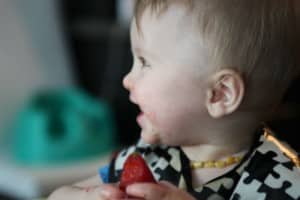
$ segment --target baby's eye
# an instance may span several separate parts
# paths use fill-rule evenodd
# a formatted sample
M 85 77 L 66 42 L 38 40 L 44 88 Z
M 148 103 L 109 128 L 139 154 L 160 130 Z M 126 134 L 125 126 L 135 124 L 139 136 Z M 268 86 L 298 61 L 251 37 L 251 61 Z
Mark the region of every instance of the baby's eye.
M 146 60 L 144 57 L 138 57 L 139 60 L 141 64 L 142 68 L 149 67 L 150 67 L 150 65 Z

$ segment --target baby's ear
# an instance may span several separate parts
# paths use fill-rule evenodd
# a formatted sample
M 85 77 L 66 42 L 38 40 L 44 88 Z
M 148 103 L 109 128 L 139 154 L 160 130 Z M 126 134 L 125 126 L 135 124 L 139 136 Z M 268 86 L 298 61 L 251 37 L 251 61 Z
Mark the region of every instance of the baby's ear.
M 245 84 L 241 75 L 237 72 L 233 70 L 229 69 L 224 69 L 214 74 L 211 78 L 211 83 L 207 91 L 206 100 L 206 106 L 210 115 L 215 118 L 219 118 L 232 113 L 237 110 L 241 103 L 243 99 L 245 91 Z

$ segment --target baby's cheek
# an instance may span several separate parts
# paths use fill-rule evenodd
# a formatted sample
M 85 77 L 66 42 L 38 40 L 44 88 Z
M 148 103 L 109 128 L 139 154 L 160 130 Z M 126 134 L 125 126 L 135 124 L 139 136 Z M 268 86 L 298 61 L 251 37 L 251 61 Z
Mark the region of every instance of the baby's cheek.
M 168 113 L 164 112 L 165 113 L 160 113 L 160 114 L 156 116 L 156 115 L 153 116 L 153 120 L 154 124 L 158 127 L 161 132 L 163 132 L 163 134 L 170 134 L 175 131 L 174 130 L 178 124 L 177 125 L 176 119 L 172 113 Z
M 181 131 L 183 128 L 187 126 L 190 120 L 188 118 L 190 117 L 181 112 L 176 112 L 175 110 L 173 111 L 169 111 L 165 113 L 162 117 L 161 121 L 158 123 L 162 123 L 160 125 L 165 128 L 167 132 L 170 132 L 170 134 L 173 132 Z

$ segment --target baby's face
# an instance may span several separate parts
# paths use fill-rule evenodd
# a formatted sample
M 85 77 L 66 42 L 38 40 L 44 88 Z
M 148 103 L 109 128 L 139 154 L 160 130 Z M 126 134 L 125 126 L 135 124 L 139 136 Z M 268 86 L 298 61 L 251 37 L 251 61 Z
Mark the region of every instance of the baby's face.
M 195 20 L 188 15 L 185 9 L 178 6 L 171 6 L 167 11 L 157 17 L 148 10 L 144 12 L 140 22 L 140 33 L 137 29 L 135 21 L 133 21 L 131 29 L 131 37 L 132 49 L 134 57 L 134 63 L 130 72 L 124 79 L 124 86 L 129 90 L 131 101 L 139 106 L 141 111 L 140 115 L 137 117 L 137 121 L 141 128 L 141 136 L 144 141 L 148 143 L 159 143 L 171 145 L 180 145 L 198 143 L 202 141 L 201 130 L 202 124 L 208 116 L 205 105 L 206 89 L 208 86 L 207 77 L 211 72 L 209 65 L 207 52 L 200 38 L 200 34 L 197 30 L 197 26 Z

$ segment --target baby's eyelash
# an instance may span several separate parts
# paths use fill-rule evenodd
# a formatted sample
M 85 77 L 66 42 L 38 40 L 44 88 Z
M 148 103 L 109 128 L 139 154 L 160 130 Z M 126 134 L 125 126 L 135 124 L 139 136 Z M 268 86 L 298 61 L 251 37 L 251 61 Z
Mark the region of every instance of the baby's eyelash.
M 142 65 L 142 67 L 150 67 L 149 63 L 148 63 L 144 57 L 138 57 L 138 58 Z

